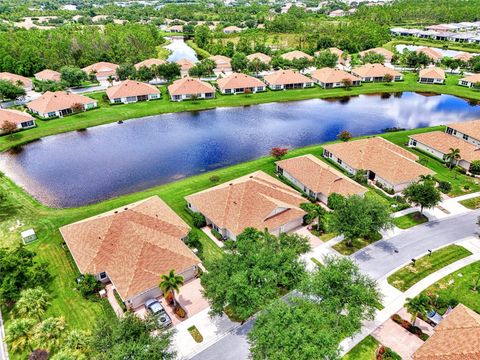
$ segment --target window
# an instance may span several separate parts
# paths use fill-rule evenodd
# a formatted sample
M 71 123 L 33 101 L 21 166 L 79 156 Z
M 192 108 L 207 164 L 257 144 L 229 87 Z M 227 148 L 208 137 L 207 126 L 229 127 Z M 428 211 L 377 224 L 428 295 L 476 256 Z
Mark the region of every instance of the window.
M 447 127 L 446 132 L 446 133 L 451 135 L 453 133 L 453 129 L 449 127 Z
M 181 100 L 182 96 L 180 95 L 174 95 L 173 98 L 175 100 Z
M 330 158 L 331 158 L 332 155 L 329 151 L 325 150 L 324 151 L 324 156 Z
M 99 275 L 100 279 L 103 280 L 107 278 L 107 276 L 106 272 L 101 272 Z
M 56 112 L 49 112 L 47 115 L 47 117 L 52 117 L 56 116 Z
M 225 94 L 231 94 L 231 89 L 225 89 Z
M 137 97 L 135 96 L 130 96 L 128 97 L 127 98 L 127 102 L 133 102 L 137 101 Z
M 114 103 L 121 103 L 122 102 L 121 98 L 114 98 Z
M 338 158 L 337 157 L 337 162 L 338 164 L 342 164 L 342 160 Z
M 469 138 L 469 136 L 465 134 L 463 134 L 463 138 L 464 140 L 468 140 Z

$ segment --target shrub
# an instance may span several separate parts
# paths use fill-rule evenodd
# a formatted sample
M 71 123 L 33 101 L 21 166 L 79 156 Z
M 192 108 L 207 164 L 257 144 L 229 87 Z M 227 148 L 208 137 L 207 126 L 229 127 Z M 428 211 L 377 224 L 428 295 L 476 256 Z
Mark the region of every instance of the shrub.
M 177 305 L 174 311 L 174 312 L 177 316 L 181 318 L 185 318 L 186 314 L 185 310 L 181 307 L 182 306 Z
M 123 311 L 126 312 L 127 310 L 125 303 L 122 300 L 119 294 L 116 289 L 113 289 L 114 295 L 117 302 Z
M 350 140 L 352 138 L 352 134 L 349 132 L 345 130 L 343 131 L 342 131 L 337 135 L 337 139 L 338 139 L 345 142 Z
M 467 184 L 463 186 L 464 190 L 470 190 L 470 185 Z
M 270 152 L 271 156 L 275 158 L 276 160 L 280 160 L 283 157 L 288 153 L 288 149 L 287 148 L 277 147 L 273 147 Z
M 392 198 L 399 204 L 405 204 L 407 203 L 405 198 L 403 196 L 397 195 Z
M 186 239 L 185 242 L 187 246 L 193 247 L 198 249 L 198 248 L 200 244 L 200 238 L 197 232 L 193 230 L 191 230 L 188 234 Z
M 206 224 L 206 220 L 204 216 L 201 213 L 195 212 L 193 214 L 192 212 L 192 217 L 193 225 L 198 228 L 204 227 Z
M 473 174 L 477 175 L 480 174 L 480 160 L 474 160 L 473 162 L 472 160 L 469 171 Z
M 450 182 L 446 181 L 438 181 L 439 189 L 442 193 L 446 193 L 446 194 L 450 192 L 452 188 L 452 186 Z
M 429 335 L 425 333 L 423 333 L 419 335 L 419 338 L 424 341 L 426 341 L 429 337 Z
M 220 181 L 220 177 L 217 175 L 213 175 L 208 179 L 213 183 L 218 183 Z
M 213 236 L 219 240 L 222 240 L 223 238 L 223 237 L 217 230 L 213 229 L 212 228 L 211 232 Z
M 391 319 L 395 322 L 399 324 L 401 324 L 402 320 L 401 316 L 399 314 L 395 314 L 391 316 Z
M 383 359 L 386 360 L 402 360 L 402 357 L 391 349 L 387 347 L 386 349 L 385 347 L 385 351 L 383 355 Z
M 85 274 L 85 275 L 81 277 L 79 282 L 77 288 L 84 297 L 87 297 L 92 295 L 98 292 L 102 287 L 102 286 L 92 274 Z
M 335 210 L 338 206 L 344 202 L 345 198 L 345 197 L 341 195 L 336 193 L 332 193 L 328 198 L 327 203 L 327 205 L 330 209 Z
M 466 169 L 463 169 L 465 168 L 459 166 L 455 166 L 454 170 L 457 171 L 462 174 L 466 174 L 467 173 Z

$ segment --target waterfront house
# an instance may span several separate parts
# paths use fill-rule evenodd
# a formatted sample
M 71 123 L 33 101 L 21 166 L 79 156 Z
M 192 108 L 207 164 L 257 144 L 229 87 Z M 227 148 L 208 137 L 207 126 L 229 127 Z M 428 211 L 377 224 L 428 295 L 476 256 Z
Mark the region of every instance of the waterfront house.
M 5 80 L 10 82 L 25 89 L 25 91 L 31 91 L 33 88 L 33 84 L 31 80 L 29 78 L 22 76 L 6 72 L 0 72 L 0 80 Z
M 176 80 L 172 84 L 168 86 L 168 91 L 170 95 L 172 101 L 179 101 L 191 99 L 211 99 L 215 97 L 215 88 L 210 84 L 201 80 L 187 76 L 181 79 Z
M 474 56 L 473 54 L 464 52 L 460 52 L 462 53 L 459 53 L 453 58 L 464 62 L 469 62 Z
M 239 27 L 235 26 L 227 26 L 229 27 L 225 27 L 223 30 L 224 33 L 227 34 L 237 33 L 243 31 L 243 29 Z
M 110 76 L 115 78 L 116 76 L 116 70 L 118 66 L 119 65 L 108 62 L 98 62 L 83 68 L 84 69 L 82 70 L 88 74 L 95 74 L 96 78 L 98 81 L 107 80 Z
M 439 52 L 432 48 L 428 47 L 423 47 L 419 49 L 416 52 L 425 54 L 433 63 L 437 63 L 440 62 L 443 57 L 443 55 Z
M 347 72 L 342 70 L 329 68 L 328 67 L 312 71 L 311 76 L 315 83 L 316 83 L 325 89 L 340 87 L 344 87 L 346 81 L 351 81 L 352 86 L 357 86 L 361 84 L 361 79 Z
M 360 78 L 362 82 L 381 82 L 385 81 L 385 75 L 391 75 L 394 82 L 403 80 L 403 75 L 399 72 L 391 68 L 387 67 L 382 64 L 366 64 L 359 67 L 352 69 L 352 74 Z
M 361 58 L 362 58 L 369 53 L 372 52 L 376 54 L 382 55 L 384 58 L 384 62 L 387 63 L 391 63 L 394 53 L 386 49 L 381 47 L 376 47 L 378 48 L 374 48 L 366 50 L 359 52 L 360 59 Z
M 328 198 L 331 194 L 336 193 L 346 197 L 353 195 L 358 195 L 363 196 L 367 189 L 316 157 L 310 154 L 306 155 L 279 161 L 276 164 L 277 173 L 283 176 L 301 190 L 308 196 L 326 204 L 328 203 Z
M 280 56 L 285 60 L 289 61 L 298 60 L 304 58 L 308 60 L 309 61 L 313 61 L 314 59 L 311 55 L 307 54 L 304 52 L 298 50 L 294 50 L 283 54 Z
M 231 62 L 231 58 L 221 55 L 213 55 L 215 56 L 210 56 L 208 59 L 212 60 L 215 64 L 216 66 L 213 72 L 217 74 L 222 73 L 227 73 L 232 72 Z
M 152 85 L 137 81 L 133 80 L 125 80 L 119 84 L 108 88 L 106 91 L 106 95 L 112 104 L 124 103 L 124 104 L 142 101 L 146 101 L 151 100 L 158 99 L 162 96 L 158 88 Z
M 264 79 L 265 83 L 273 90 L 279 90 L 294 89 L 305 88 L 314 86 L 313 80 L 304 75 L 303 75 L 296 71 L 292 70 L 279 70 L 271 74 L 265 76 Z
M 472 121 L 467 121 L 448 124 L 446 130 L 447 134 L 455 136 L 468 142 L 476 146 L 480 146 L 480 120 L 470 120 Z
M 418 156 L 380 137 L 373 137 L 371 138 L 363 139 L 341 143 L 331 144 L 324 146 L 324 157 L 336 163 L 352 175 L 356 174 L 358 170 L 363 170 L 367 172 L 367 176 L 369 180 L 375 183 L 388 191 L 399 192 L 412 183 L 418 181 L 422 175 L 433 175 L 434 172 L 418 163 Z
M 271 57 L 265 54 L 259 52 L 248 55 L 247 57 L 246 57 L 248 61 L 252 61 L 256 59 L 266 64 L 269 64 L 271 61 Z
M 63 91 L 52 92 L 48 91 L 40 97 L 26 104 L 26 107 L 33 113 L 43 118 L 62 117 L 73 113 L 76 111 L 85 111 L 97 107 L 97 101 L 91 98 L 77 94 Z
M 182 33 L 183 31 L 183 25 L 173 25 L 171 26 L 166 29 L 168 32 L 177 33 Z
M 57 82 L 61 81 L 61 74 L 58 72 L 53 70 L 47 69 L 46 69 L 34 74 L 35 79 L 39 81 L 50 81 Z
M 138 63 L 134 65 L 137 70 L 141 68 L 142 67 L 150 68 L 154 65 L 157 65 L 155 66 L 166 64 L 166 61 L 154 58 L 150 58 L 150 59 L 145 60 Z
M 431 84 L 444 84 L 445 82 L 445 78 L 446 78 L 444 70 L 438 67 L 429 67 L 423 69 L 419 71 L 419 81 L 420 83 Z
M 32 116 L 26 112 L 18 111 L 20 110 L 2 109 L 0 107 L 0 131 L 2 131 L 1 128 L 3 128 L 4 124 L 8 122 L 15 124 L 18 130 L 31 128 L 36 126 L 35 120 L 33 116 Z
M 180 72 L 182 77 L 188 76 L 189 70 L 196 65 L 195 64 L 193 61 L 192 61 L 188 59 L 181 59 L 176 61 L 176 62 L 180 67 Z
M 81 274 L 92 274 L 103 283 L 112 283 L 122 300 L 128 308 L 136 308 L 144 304 L 147 299 L 160 297 L 162 293 L 158 286 L 161 275 L 168 274 L 171 269 L 177 274 L 183 276 L 186 282 L 194 278 L 197 274 L 201 262 L 184 242 L 190 230 L 189 226 L 156 195 L 144 200 L 86 219 L 61 227 L 60 232 Z
M 217 84 L 219 89 L 222 94 L 252 93 L 266 90 L 266 86 L 263 82 L 256 78 L 242 73 L 233 73 L 233 74 L 217 80 Z
M 205 217 L 207 224 L 217 231 L 225 238 L 235 239 L 245 228 L 252 227 L 261 230 L 267 229 L 271 233 L 275 235 L 295 229 L 302 225 L 305 212 L 300 208 L 300 204 L 307 202 L 298 192 L 285 184 L 261 171 L 253 173 L 200 192 L 190 195 L 185 198 L 191 211 L 201 213 Z
M 480 88 L 480 74 L 473 74 L 460 79 L 458 84 L 462 86 L 466 86 L 471 88 L 476 87 Z

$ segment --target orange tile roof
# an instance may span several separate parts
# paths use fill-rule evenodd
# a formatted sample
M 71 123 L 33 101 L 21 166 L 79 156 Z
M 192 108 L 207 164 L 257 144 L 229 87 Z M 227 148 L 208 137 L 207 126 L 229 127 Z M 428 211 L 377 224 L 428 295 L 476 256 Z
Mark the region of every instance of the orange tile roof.
M 480 120 L 470 120 L 472 121 L 468 121 L 453 123 L 447 124 L 447 126 L 453 129 L 463 133 L 472 137 L 478 140 L 480 140 Z
M 82 69 L 88 74 L 94 72 L 98 75 L 105 76 L 113 76 L 116 74 L 116 70 L 119 66 L 119 65 L 108 62 L 99 62 L 88 66 Z
M 279 70 L 271 74 L 265 76 L 264 79 L 268 84 L 273 85 L 283 85 L 287 84 L 306 83 L 311 83 L 313 80 L 304 75 L 296 71 L 290 70 Z
M 154 65 L 162 65 L 166 63 L 166 61 L 154 58 L 152 58 L 140 62 L 134 65 L 137 70 L 144 66 L 145 67 L 149 68 L 153 66 Z
M 471 60 L 474 56 L 473 54 L 464 52 L 462 52 L 458 54 L 453 58 L 466 62 L 467 62 Z
M 474 84 L 480 82 L 480 74 L 473 74 L 468 76 L 467 76 L 459 80 L 463 81 L 466 81 Z
M 345 71 L 337 69 L 329 68 L 328 67 L 313 71 L 311 75 L 312 79 L 316 80 L 323 83 L 338 83 L 345 79 L 349 79 L 352 81 L 361 81 L 361 79 Z
M 183 26 L 181 25 L 175 25 L 168 27 L 167 30 L 172 31 L 184 32 L 183 31 Z
M 480 315 L 462 304 L 459 304 L 447 315 L 444 318 L 436 328 L 434 333 L 413 355 L 413 360 L 476 360 L 480 359 Z
M 420 69 L 419 76 L 421 78 L 429 78 L 445 80 L 445 73 L 443 69 L 436 67 L 429 67 L 421 70 Z
M 181 71 L 187 71 L 194 66 L 195 66 L 195 63 L 187 59 L 181 59 L 176 61 L 177 64 L 180 65 Z
M 180 95 L 199 94 L 215 92 L 214 87 L 208 83 L 195 78 L 189 77 L 188 76 L 181 79 L 175 80 L 172 84 L 168 86 L 168 91 L 170 95 Z
M 403 75 L 401 73 L 391 68 L 387 67 L 382 64 L 366 64 L 359 67 L 352 69 L 352 74 L 356 75 L 362 78 L 375 77 L 384 77 L 387 73 L 394 77 Z
M 15 85 L 19 82 L 23 83 L 23 87 L 32 87 L 32 81 L 28 78 L 18 75 L 6 72 L 0 72 L 0 80 L 6 80 L 11 82 L 15 84 Z
M 308 155 L 301 156 L 276 162 L 276 164 L 286 171 L 292 176 L 310 189 L 316 193 L 322 193 L 328 196 L 333 193 L 340 194 L 346 196 L 365 193 L 367 189 L 319 159 L 309 153 Z
M 108 88 L 106 91 L 107 97 L 111 100 L 115 98 L 120 98 L 132 96 L 138 96 L 156 94 L 160 94 L 159 89 L 152 85 L 132 80 L 125 80 L 119 84 Z
M 267 64 L 271 62 L 271 57 L 265 54 L 259 52 L 248 55 L 247 58 L 250 61 L 257 59 L 261 61 L 262 62 L 267 63 Z
M 311 60 L 315 59 L 312 56 L 303 52 L 298 50 L 293 50 L 295 51 L 288 52 L 281 55 L 282 58 L 289 61 L 293 61 L 295 59 L 305 58 L 311 61 Z
M 231 68 L 231 59 L 228 57 L 221 55 L 213 55 L 215 56 L 211 56 L 207 59 L 209 59 L 215 62 L 216 66 L 216 69 L 221 71 L 230 70 Z
M 73 93 L 63 91 L 59 91 L 53 92 L 48 91 L 40 97 L 30 102 L 26 106 L 30 109 L 36 111 L 43 114 L 60 110 L 72 108 L 71 107 L 76 104 L 80 104 L 84 105 L 96 102 L 95 100 L 88 97 Z
M 263 82 L 256 78 L 242 73 L 234 73 L 226 77 L 218 79 L 217 82 L 218 85 L 221 90 L 228 89 L 242 88 L 259 87 L 264 87 L 266 86 Z
M 227 229 L 236 236 L 248 227 L 253 227 L 261 230 L 266 228 L 273 230 L 291 221 L 301 217 L 306 213 L 298 206 L 306 201 L 300 194 L 285 184 L 261 171 L 258 171 L 234 180 L 186 197 L 187 201 L 218 226 Z
M 381 47 L 379 47 L 375 48 L 369 49 L 359 52 L 360 57 L 363 57 L 370 52 L 373 52 L 380 55 L 384 56 L 385 60 L 390 62 L 394 55 L 394 53 L 386 49 Z
M 235 26 L 228 26 L 223 29 L 223 31 L 232 32 L 238 32 L 243 30 L 242 28 Z
M 35 78 L 36 78 L 42 81 L 60 81 L 61 79 L 61 75 L 59 72 L 48 69 L 46 69 L 34 74 Z
M 416 181 L 421 175 L 434 174 L 434 172 L 416 162 L 419 158 L 409 151 L 398 146 L 380 137 L 374 137 L 372 138 L 362 139 L 349 142 L 338 143 L 324 146 L 325 149 L 339 158 L 344 162 L 357 170 L 370 170 L 376 173 L 380 177 L 394 185 L 414 181 Z
M 154 287 L 159 283 L 160 276 L 174 269 L 177 274 L 201 262 L 181 240 L 187 235 L 190 229 L 182 219 L 156 195 L 142 201 L 62 227 L 60 231 L 71 252 L 79 270 L 83 273 L 97 274 L 105 271 L 122 298 L 126 300 Z
M 336 55 L 340 58 L 343 54 L 343 51 L 341 49 L 334 47 L 332 47 L 327 49 L 328 50 L 332 53 Z
M 2 126 L 4 122 L 8 121 L 17 124 L 19 124 L 23 122 L 29 121 L 34 119 L 31 115 L 26 112 L 10 109 L 1 109 L 0 107 L 0 126 Z
M 443 55 L 439 52 L 431 48 L 427 47 L 423 47 L 419 49 L 416 52 L 423 53 L 429 57 L 431 59 L 435 61 L 438 61 L 442 59 L 443 57 Z

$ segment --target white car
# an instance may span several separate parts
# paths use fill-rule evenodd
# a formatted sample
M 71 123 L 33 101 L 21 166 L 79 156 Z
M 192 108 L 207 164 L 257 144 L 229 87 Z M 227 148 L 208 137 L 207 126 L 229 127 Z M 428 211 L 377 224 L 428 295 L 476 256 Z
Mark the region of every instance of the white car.
M 155 299 L 150 299 L 145 302 L 145 306 L 149 312 L 151 312 L 158 320 L 159 325 L 163 327 L 167 327 L 171 325 L 172 324 L 172 320 L 171 319 L 159 301 Z

